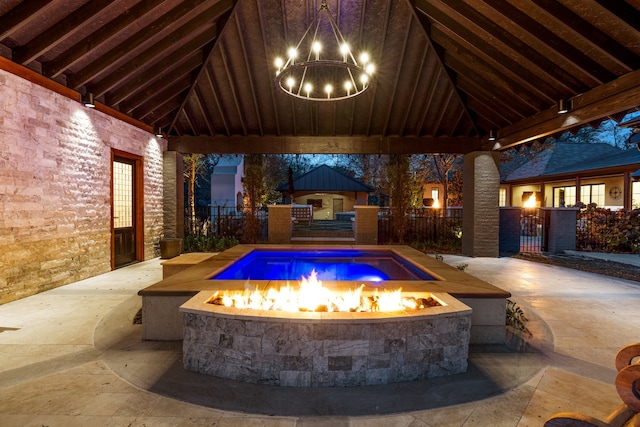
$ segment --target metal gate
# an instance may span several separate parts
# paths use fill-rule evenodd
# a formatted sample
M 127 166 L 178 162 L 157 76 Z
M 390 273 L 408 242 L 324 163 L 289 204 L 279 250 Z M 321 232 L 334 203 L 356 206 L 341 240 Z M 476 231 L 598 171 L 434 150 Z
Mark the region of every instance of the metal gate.
M 521 208 L 520 229 L 520 252 L 531 253 L 539 253 L 545 251 L 545 231 L 547 227 L 545 225 L 545 217 L 541 208 Z

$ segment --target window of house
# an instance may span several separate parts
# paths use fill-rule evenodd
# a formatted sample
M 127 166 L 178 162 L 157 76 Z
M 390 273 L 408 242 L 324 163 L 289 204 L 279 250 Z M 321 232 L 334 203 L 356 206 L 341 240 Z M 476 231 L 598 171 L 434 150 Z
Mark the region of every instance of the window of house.
M 507 196 L 507 192 L 505 188 L 500 188 L 499 191 L 499 206 L 504 207 L 502 206 L 507 206 L 506 201 Z
M 581 185 L 581 194 L 580 199 L 582 203 L 587 204 L 594 203 L 598 206 L 605 206 L 605 184 L 592 184 L 590 185 Z
M 572 206 L 576 204 L 576 186 L 565 186 L 563 187 L 553 187 L 553 207 L 563 207 Z
M 632 209 L 640 209 L 640 182 L 634 182 L 636 181 L 632 182 Z
M 431 198 L 433 198 L 435 200 L 439 200 L 439 188 L 437 187 L 432 187 L 431 192 Z

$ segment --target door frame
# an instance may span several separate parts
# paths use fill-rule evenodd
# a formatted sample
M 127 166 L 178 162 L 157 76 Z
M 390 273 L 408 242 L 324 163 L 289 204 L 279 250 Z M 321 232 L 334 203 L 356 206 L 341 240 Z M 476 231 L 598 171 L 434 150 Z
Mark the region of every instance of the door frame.
M 135 196 L 134 203 L 134 213 L 135 251 L 135 255 L 136 261 L 144 261 L 144 180 L 144 174 L 143 167 L 144 161 L 143 157 L 115 149 L 111 149 L 110 172 L 110 224 L 111 246 L 111 270 L 115 269 L 115 248 L 114 209 L 113 164 L 117 157 L 132 161 L 134 165 L 134 192 Z

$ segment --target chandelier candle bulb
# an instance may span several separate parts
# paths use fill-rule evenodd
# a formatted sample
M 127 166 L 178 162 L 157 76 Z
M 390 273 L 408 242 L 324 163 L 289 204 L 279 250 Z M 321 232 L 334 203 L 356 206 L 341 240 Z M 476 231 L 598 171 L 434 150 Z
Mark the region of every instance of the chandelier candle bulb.
M 286 62 L 276 59 L 275 63 L 276 71 L 275 85 L 286 94 L 301 99 L 311 101 L 335 101 L 348 99 L 363 93 L 371 86 L 370 82 L 375 68 L 370 62 L 369 54 L 365 52 L 360 53 L 361 65 L 356 60 L 349 45 L 340 31 L 334 18 L 329 11 L 326 1 L 322 1 L 320 8 L 297 44 L 288 50 L 288 58 Z M 326 83 L 323 90 L 326 97 L 321 93 L 314 94 L 307 86 L 315 83 L 320 84 Z M 299 54 L 298 50 L 305 47 L 309 50 L 303 55 L 301 61 L 296 61 Z M 362 88 L 357 83 L 354 76 L 361 75 Z

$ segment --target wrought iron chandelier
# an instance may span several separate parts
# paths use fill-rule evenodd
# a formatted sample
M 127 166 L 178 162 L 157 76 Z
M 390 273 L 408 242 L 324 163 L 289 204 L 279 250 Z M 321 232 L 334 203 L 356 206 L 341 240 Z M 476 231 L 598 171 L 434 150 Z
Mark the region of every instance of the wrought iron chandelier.
M 317 14 L 295 47 L 288 49 L 286 62 L 280 57 L 275 59 L 276 73 L 275 82 L 278 88 L 288 95 L 301 99 L 315 101 L 334 101 L 348 99 L 362 94 L 370 87 L 375 66 L 366 52 L 362 52 L 357 61 L 339 29 L 335 20 L 329 10 L 325 0 L 323 0 Z M 320 39 L 323 17 L 327 21 L 333 33 L 334 38 L 326 42 Z M 306 59 L 297 60 L 301 49 L 308 49 Z

